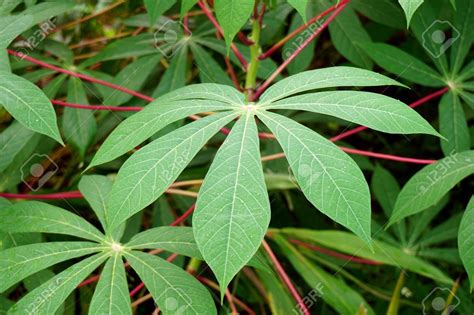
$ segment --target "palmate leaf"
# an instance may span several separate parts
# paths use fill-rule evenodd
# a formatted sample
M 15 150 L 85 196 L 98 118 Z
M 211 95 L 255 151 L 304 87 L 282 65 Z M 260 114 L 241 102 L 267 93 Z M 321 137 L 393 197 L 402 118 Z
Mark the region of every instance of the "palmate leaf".
M 220 284 L 222 297 L 228 284 L 236 274 L 254 255 L 258 249 L 265 234 L 270 220 L 270 208 L 267 190 L 265 186 L 260 158 L 259 144 L 255 119 L 253 113 L 249 111 L 243 115 L 235 125 L 214 159 L 201 187 L 193 218 L 193 228 L 196 241 L 204 258 L 216 276 Z
M 110 218 L 110 228 L 113 229 L 121 223 L 156 200 L 175 180 L 192 159 L 212 136 L 239 114 L 233 112 L 225 112 L 200 119 L 157 139 L 136 152 L 122 167 L 119 172 L 111 193 L 109 208 L 114 210 Z
M 113 160 L 131 150 L 171 123 L 189 116 L 203 112 L 225 110 L 233 107 L 228 104 L 211 100 L 194 100 L 162 101 L 159 99 L 153 102 L 138 113 L 133 115 L 120 124 L 108 137 L 97 152 L 88 168 L 102 164 Z
M 241 105 L 245 105 L 245 99 L 244 95 L 234 88 L 226 85 L 211 83 L 204 83 L 200 84 L 195 84 L 186 86 L 168 93 L 158 98 L 157 101 L 162 102 L 171 102 L 185 100 L 208 100 L 226 103 L 234 108 L 238 108 Z
M 36 132 L 46 135 L 63 144 L 57 125 L 56 115 L 52 105 L 48 99 L 38 87 L 25 79 L 11 73 L 2 71 L 0 74 L 0 102 L 13 117 L 26 127 Z
M 439 126 L 441 134 L 447 139 L 447 141 L 442 139 L 440 142 L 443 153 L 447 156 L 457 152 L 466 151 L 470 149 L 471 142 L 469 130 L 467 123 L 465 114 L 458 95 L 457 95 L 451 91 L 443 95 L 439 104 Z
M 222 28 L 224 33 L 224 37 L 226 42 L 228 51 L 233 39 L 235 36 L 245 24 L 248 20 L 253 10 L 255 0 L 215 0 L 214 5 L 216 13 L 217 19 Z
M 459 228 L 458 241 L 459 254 L 466 270 L 468 274 L 470 282 L 470 286 L 471 292 L 474 288 L 474 224 L 473 226 L 474 218 L 474 199 L 472 196 L 462 218 L 461 224 Z
M 424 1 L 425 0 L 398 0 L 405 13 L 407 22 L 407 28 L 409 27 L 411 19 L 413 15 L 418 8 Z
M 440 160 L 433 164 L 426 166 L 413 176 L 405 185 L 402 189 L 397 199 L 394 210 L 390 219 L 389 224 L 390 225 L 406 217 L 422 211 L 435 204 L 449 191 L 459 182 L 468 176 L 474 173 L 474 151 L 466 151 L 461 153 L 455 153 Z
M 39 271 L 61 262 L 78 257 L 101 251 L 105 248 L 96 243 L 86 242 L 53 242 L 51 243 L 43 243 L 20 246 L 0 251 L 0 270 L 3 270 L 0 274 L 0 292 L 4 291 L 14 284 Z
M 113 183 L 110 179 L 105 176 L 95 175 L 91 175 L 87 176 L 83 176 L 80 181 L 78 187 L 80 191 L 95 213 L 100 221 L 104 231 L 108 232 L 107 222 L 109 221 L 109 214 L 107 208 L 107 203 L 109 199 L 112 188 Z
M 107 259 L 108 253 L 97 254 L 82 261 L 68 268 L 47 282 L 38 287 L 29 293 L 13 306 L 9 309 L 9 314 L 19 314 L 17 315 L 30 314 L 45 315 L 54 314 L 71 292 L 91 273 L 102 263 Z
M 117 314 L 132 315 L 131 304 L 128 288 L 125 270 L 122 257 L 119 253 L 115 253 L 107 262 L 101 273 L 100 278 L 91 301 L 91 304 L 89 310 L 89 314 L 95 314 L 99 315 L 106 314 Z
M 192 276 L 178 267 L 158 257 L 149 254 L 133 251 L 129 252 L 125 252 L 124 255 L 131 266 L 135 270 L 147 287 L 161 311 L 164 315 L 185 314 L 217 314 L 214 303 L 207 289 Z
M 104 240 L 105 236 L 98 230 L 83 218 L 55 206 L 40 202 L 33 201 L 23 202 L 4 208 L 0 212 L 0 231 L 15 233 L 23 233 L 36 232 L 62 234 L 69 235 L 100 242 Z
M 283 109 L 302 110 L 329 115 L 353 122 L 382 132 L 400 134 L 407 134 L 422 133 L 435 135 L 439 135 L 418 113 L 398 100 L 379 94 L 367 92 L 349 91 L 332 91 L 328 92 L 311 93 L 298 96 L 290 97 L 261 107 L 265 109 Z
M 277 114 L 266 112 L 257 115 L 276 137 L 282 147 L 291 168 L 304 194 L 313 205 L 332 219 L 351 230 L 369 244 L 371 244 L 370 227 L 370 195 L 367 183 L 360 169 L 354 161 L 334 144 L 310 129 L 292 120 Z
M 347 87 L 380 86 L 389 85 L 404 86 L 396 81 L 380 74 L 370 71 L 353 67 L 338 66 L 307 71 L 294 75 L 279 81 L 267 89 L 262 95 L 259 103 L 264 104 L 268 104 L 292 95 L 312 90 L 333 87 Z

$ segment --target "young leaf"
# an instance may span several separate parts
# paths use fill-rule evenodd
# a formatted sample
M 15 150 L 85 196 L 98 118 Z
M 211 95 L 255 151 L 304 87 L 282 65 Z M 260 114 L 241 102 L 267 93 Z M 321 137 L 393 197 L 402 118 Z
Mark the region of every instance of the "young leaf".
M 172 132 L 156 140 L 142 148 L 129 158 L 120 169 L 116 181 L 113 186 L 108 208 L 113 209 L 113 213 L 110 218 L 110 228 L 113 229 L 121 223 L 156 200 L 176 179 L 193 158 L 211 137 L 239 114 L 233 112 L 225 112 L 203 118 L 198 120 Z
M 304 22 L 306 23 L 306 9 L 308 4 L 308 0 L 288 0 L 288 2 L 292 7 L 296 9 L 301 16 Z
M 153 298 L 164 315 L 183 314 L 217 314 L 214 303 L 207 289 L 192 276 L 178 267 L 156 256 L 135 251 L 123 253 L 127 260 L 140 277 L 152 295 Z
M 109 216 L 107 208 L 107 203 L 109 199 L 110 193 L 112 189 L 112 181 L 105 176 L 95 175 L 90 175 L 88 176 L 83 176 L 79 182 L 78 187 L 84 197 L 90 205 L 93 210 L 99 219 L 104 230 L 104 231 L 108 231 L 107 227 L 107 223 L 109 219 Z
M 2 271 L 0 274 L 0 292 L 4 291 L 14 284 L 39 271 L 61 262 L 103 250 L 97 243 L 85 242 L 53 242 L 51 243 L 43 243 L 20 246 L 0 251 L 0 267 Z
M 434 135 L 439 135 L 428 122 L 421 117 L 417 112 L 398 100 L 379 94 L 367 92 L 349 91 L 331 91 L 306 94 L 287 98 L 262 107 L 266 109 L 283 109 L 302 110 L 334 116 L 349 121 L 383 132 L 399 134 L 409 134 L 422 133 Z
M 337 222 L 348 228 L 369 244 L 371 244 L 370 227 L 370 193 L 363 174 L 355 162 L 334 144 L 310 129 L 296 122 L 281 115 L 265 112 L 257 115 L 273 133 L 282 147 L 294 175 L 304 194 L 316 208 Z
M 104 235 L 82 217 L 60 208 L 45 203 L 34 201 L 21 202 L 5 208 L 0 211 L 0 231 L 15 233 L 24 233 L 35 232 L 61 234 L 65 234 L 100 242 L 104 240 Z
M 401 6 L 405 12 L 407 23 L 407 28 L 409 27 L 411 19 L 413 15 L 418 8 L 424 1 L 425 0 L 398 0 Z
M 439 125 L 441 134 L 448 140 L 440 140 L 442 150 L 446 156 L 450 155 L 456 152 L 460 152 L 469 150 L 471 145 L 469 129 L 467 123 L 464 111 L 458 96 L 454 92 L 449 92 L 443 96 L 439 104 Z
M 281 231 L 289 237 L 295 238 L 306 241 L 310 241 L 328 248 L 351 255 L 368 259 L 411 271 L 426 277 L 443 283 L 450 284 L 453 282 L 444 272 L 429 263 L 398 248 L 381 241 L 373 240 L 373 250 L 367 246 L 364 242 L 355 236 L 346 232 L 331 230 L 320 230 L 322 231 L 292 228 L 286 228 Z
M 270 205 L 264 180 L 260 154 L 256 122 L 253 114 L 249 112 L 242 115 L 219 150 L 201 187 L 193 218 L 193 229 L 197 245 L 205 260 L 216 276 L 220 285 L 222 297 L 230 281 L 251 258 L 256 253 L 267 230 L 270 219 Z
M 255 0 L 214 0 L 214 6 L 216 13 L 217 19 L 222 28 L 224 33 L 224 37 L 227 45 L 227 50 L 228 52 L 234 37 L 247 22 L 254 8 L 254 4 Z
M 136 235 L 126 244 L 127 248 L 136 249 L 161 249 L 187 256 L 196 258 L 201 256 L 194 239 L 192 228 L 188 227 L 175 227 L 163 226 L 165 227 L 160 227 L 149 229 Z
M 101 273 L 100 278 L 91 301 L 91 304 L 89 310 L 89 314 L 94 314 L 98 315 L 107 314 L 115 314 L 132 315 L 131 304 L 128 288 L 124 265 L 122 259 L 122 257 L 119 253 L 115 253 L 107 262 Z
M 191 101 L 187 100 L 168 102 L 165 101 L 161 102 L 159 98 L 153 102 L 143 110 L 133 115 L 120 124 L 108 137 L 97 152 L 88 168 L 109 162 L 131 150 L 171 123 L 184 118 L 188 116 L 204 112 L 232 109 L 232 106 L 220 102 L 208 100 L 195 100 Z
M 454 18 L 454 28 L 456 32 L 460 32 L 459 37 L 453 42 L 451 50 L 451 71 L 456 74 L 461 68 L 473 42 L 472 29 L 474 29 L 474 19 L 472 18 L 474 15 L 474 2 L 470 0 L 456 0 L 456 8 Z
M 446 85 L 441 75 L 423 62 L 402 50 L 394 46 L 382 43 L 363 43 L 361 45 L 369 56 L 374 60 L 376 64 L 399 77 L 401 77 L 412 82 L 427 86 L 438 87 L 442 87 Z
M 455 153 L 425 167 L 413 176 L 405 185 L 402 189 L 397 199 L 389 224 L 390 225 L 406 217 L 422 211 L 436 203 L 461 180 L 474 173 L 474 151 L 467 151 L 460 153 Z
M 150 21 L 150 26 L 154 26 L 159 17 L 169 9 L 176 3 L 176 0 L 144 0 L 144 3 L 148 13 Z
M 34 131 L 48 136 L 63 144 L 57 125 L 56 115 L 53 107 L 48 99 L 38 87 L 25 79 L 11 73 L 2 71 L 0 74 L 0 102 L 13 117 L 26 127 Z
M 38 287 L 29 293 L 18 302 L 9 310 L 9 314 L 15 315 L 30 314 L 55 314 L 56 311 L 66 299 L 69 294 L 79 285 L 81 281 L 97 268 L 100 264 L 104 262 L 109 254 L 97 254 L 82 261 L 68 268 L 47 282 Z
M 74 108 L 66 107 L 62 119 L 65 138 L 77 149 L 81 157 L 84 158 L 88 148 L 94 139 L 97 130 L 97 126 L 94 115 L 94 111 Z M 67 101 L 71 103 L 80 104 L 88 104 L 87 96 L 83 85 L 80 79 L 74 77 L 70 77 L 68 83 L 68 90 Z
M 292 95 L 317 89 L 324 89 L 322 88 L 352 86 L 356 87 L 371 86 L 378 86 L 391 85 L 404 86 L 394 80 L 380 74 L 366 70 L 352 67 L 338 66 L 307 71 L 291 76 L 282 80 L 271 86 L 264 92 L 260 98 L 260 103 L 265 104 L 271 103 L 281 99 Z
M 474 197 L 471 197 L 470 201 L 464 213 L 459 229 L 458 239 L 458 243 L 459 253 L 462 260 L 464 266 L 468 274 L 470 282 L 470 288 L 472 292 L 474 285 L 474 224 L 473 226 L 474 218 Z

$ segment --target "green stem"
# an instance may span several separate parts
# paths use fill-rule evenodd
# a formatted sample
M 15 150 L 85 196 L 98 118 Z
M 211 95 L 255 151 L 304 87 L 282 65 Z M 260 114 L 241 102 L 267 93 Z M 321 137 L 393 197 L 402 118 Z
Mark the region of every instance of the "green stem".
M 248 102 L 249 101 L 254 101 L 254 91 L 256 87 L 257 73 L 260 61 L 259 57 L 261 53 L 261 48 L 259 43 L 260 39 L 261 26 L 258 19 L 254 18 L 252 24 L 252 32 L 250 38 L 254 44 L 250 46 L 250 61 L 246 77 L 245 89 Z
M 400 300 L 401 290 L 404 284 L 405 280 L 405 274 L 404 270 L 401 270 L 400 274 L 393 292 L 391 300 L 386 314 L 389 315 L 397 315 L 399 310 Z

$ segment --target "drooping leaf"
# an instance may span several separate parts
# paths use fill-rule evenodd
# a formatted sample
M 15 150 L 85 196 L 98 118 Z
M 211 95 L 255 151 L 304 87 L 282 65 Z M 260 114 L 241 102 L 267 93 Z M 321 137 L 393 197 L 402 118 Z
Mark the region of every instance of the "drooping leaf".
M 459 253 L 462 260 L 464 266 L 468 274 L 470 282 L 470 286 L 471 292 L 474 287 L 474 224 L 473 226 L 474 218 L 474 198 L 471 197 L 470 201 L 463 215 L 460 227 L 459 226 L 458 243 Z
M 355 236 L 347 232 L 327 230 L 312 230 L 292 228 L 286 228 L 281 231 L 289 237 L 311 242 L 348 254 L 383 263 L 387 265 L 394 266 L 398 268 L 402 268 L 443 283 L 449 284 L 453 282 L 444 272 L 427 262 L 421 259 L 409 254 L 398 248 L 377 240 L 373 240 L 373 251 L 361 240 Z
M 296 270 L 313 291 L 311 297 L 317 297 L 322 299 L 326 302 L 340 314 L 356 314 L 362 304 L 365 309 L 365 314 L 375 314 L 369 305 L 358 292 L 354 290 L 341 279 L 335 277 L 313 263 L 305 257 L 292 245 L 280 235 L 276 235 L 275 240 L 291 263 Z
M 356 87 L 392 85 L 403 86 L 403 85 L 394 80 L 380 74 L 366 70 L 352 67 L 338 66 L 307 71 L 291 76 L 280 81 L 271 86 L 264 92 L 260 98 L 260 103 L 267 104 L 295 94 L 323 88 L 352 86 Z
M 188 227 L 171 227 L 166 226 L 149 229 L 136 235 L 125 245 L 129 248 L 134 249 L 161 249 L 187 256 L 194 257 L 200 257 L 201 255 L 194 240 L 192 228 Z
M 68 268 L 47 282 L 38 287 L 29 293 L 13 306 L 12 306 L 8 313 L 14 315 L 27 314 L 54 314 L 56 310 L 60 307 L 67 297 L 80 283 L 86 277 L 98 267 L 102 263 L 106 260 L 108 254 L 97 254 L 82 261 Z
M 0 251 L 0 267 L 2 271 L 0 274 L 0 292 L 4 291 L 14 284 L 39 271 L 61 262 L 78 257 L 101 251 L 103 248 L 96 243 L 86 242 L 53 242 L 51 243 L 43 243 L 20 246 Z
M 120 156 L 133 149 L 140 144 L 171 123 L 197 113 L 222 110 L 233 108 L 229 105 L 221 102 L 213 101 L 196 100 L 190 101 L 185 100 L 168 102 L 158 99 L 149 105 L 143 110 L 133 115 L 120 124 L 108 137 L 97 152 L 88 168 L 108 162 Z
M 255 0 L 214 0 L 214 8 L 216 12 L 217 19 L 222 28 L 224 33 L 224 37 L 226 42 L 228 51 L 234 37 L 247 22 L 254 8 L 254 4 Z
M 113 209 L 113 213 L 110 218 L 110 228 L 112 229 L 156 200 L 176 179 L 183 170 L 209 139 L 228 123 L 238 115 L 234 112 L 226 112 L 202 118 L 198 120 L 157 139 L 136 152 L 122 167 L 113 186 L 108 208 Z
M 399 77 L 401 77 L 412 82 L 427 86 L 437 87 L 441 87 L 446 85 L 441 75 L 423 62 L 402 50 L 394 46 L 383 43 L 364 43 L 362 45 L 369 56 L 374 60 L 376 64 Z
M 281 109 L 304 110 L 333 116 L 378 130 L 383 132 L 399 134 L 407 134 L 422 133 L 434 135 L 439 135 L 418 113 L 403 103 L 393 98 L 380 94 L 367 92 L 349 91 L 333 91 L 331 92 L 322 92 L 305 94 L 300 96 L 289 97 L 262 107 L 266 109 Z
M 135 251 L 123 253 L 127 260 L 140 277 L 143 282 L 152 295 L 159 308 L 164 315 L 183 314 L 217 314 L 214 303 L 207 289 L 192 276 L 178 267 L 156 256 Z
M 61 234 L 65 234 L 100 242 L 105 238 L 98 230 L 83 218 L 66 210 L 45 203 L 34 201 L 21 202 L 5 208 L 0 211 L 0 230 L 13 233 L 24 233 L 35 232 Z
M 447 140 L 440 140 L 442 150 L 446 156 L 459 152 L 470 150 L 470 135 L 464 111 L 458 96 L 454 92 L 449 92 L 443 96 L 439 104 L 439 120 L 440 132 Z
M 440 160 L 433 164 L 426 166 L 413 176 L 405 185 L 402 189 L 397 199 L 389 224 L 392 224 L 406 217 L 422 211 L 436 203 L 461 180 L 474 173 L 474 151 L 467 151 L 460 153 L 455 153 Z
M 70 142 L 77 150 L 82 158 L 84 158 L 87 150 L 94 139 L 97 130 L 97 126 L 94 115 L 94 111 L 89 110 L 65 107 L 62 119 L 64 134 L 67 142 Z M 70 77 L 68 83 L 68 91 L 67 102 L 78 104 L 88 104 L 87 96 L 83 85 L 80 79 L 74 77 Z
M 176 0 L 144 0 L 144 3 L 148 13 L 150 21 L 151 26 L 155 25 L 156 22 L 159 17 L 169 9 L 176 3 Z
M 413 15 L 418 8 L 424 1 L 425 0 L 398 0 L 405 13 L 407 22 L 407 28 L 409 27 L 411 19 Z
M 249 111 L 242 116 L 232 129 L 230 134 L 218 152 L 201 187 L 193 216 L 193 228 L 196 241 L 205 260 L 216 276 L 220 285 L 222 297 L 230 281 L 251 258 L 256 253 L 267 230 L 270 219 L 270 206 L 262 169 L 256 123 L 253 113 Z
M 112 181 L 105 176 L 95 175 L 89 175 L 87 176 L 83 176 L 80 181 L 78 187 L 80 191 L 91 207 L 99 219 L 103 228 L 106 232 L 108 231 L 107 224 L 109 218 L 109 214 L 107 209 L 107 205 L 112 187 Z
M 56 115 L 52 105 L 48 99 L 38 87 L 23 78 L 8 72 L 1 71 L 0 74 L 0 102 L 13 117 L 26 127 L 36 132 L 47 135 L 62 144 L 62 140 L 57 126 Z
M 334 220 L 352 231 L 369 244 L 371 243 L 370 222 L 370 195 L 367 183 L 360 169 L 354 161 L 334 144 L 310 129 L 292 120 L 277 114 L 267 112 L 258 114 L 258 116 L 276 137 L 282 147 L 293 173 L 305 196 L 316 208 Z
M 306 11 L 308 3 L 308 0 L 288 0 L 288 2 L 291 6 L 295 8 L 301 16 L 304 22 L 306 22 Z
M 100 278 L 91 301 L 91 304 L 89 310 L 89 314 L 94 314 L 98 315 L 107 314 L 119 314 L 130 315 L 132 314 L 130 297 L 129 295 L 125 270 L 122 257 L 119 253 L 115 253 L 107 262 L 101 273 Z

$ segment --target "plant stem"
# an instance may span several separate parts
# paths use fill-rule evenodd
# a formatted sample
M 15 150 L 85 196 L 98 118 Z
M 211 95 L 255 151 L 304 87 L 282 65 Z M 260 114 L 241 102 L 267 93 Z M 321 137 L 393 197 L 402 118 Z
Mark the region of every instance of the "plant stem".
M 253 45 L 250 46 L 250 58 L 251 58 L 248 69 L 246 77 L 245 89 L 247 97 L 247 100 L 251 102 L 254 101 L 254 92 L 256 85 L 258 67 L 260 62 L 258 58 L 261 52 L 261 48 L 259 43 L 260 39 L 261 27 L 258 19 L 254 18 L 252 24 L 252 32 L 250 38 L 253 42 Z
M 400 304 L 400 300 L 401 290 L 404 284 L 405 280 L 405 271 L 401 270 L 400 274 L 393 292 L 390 302 L 389 307 L 386 314 L 389 315 L 397 315 L 398 313 L 399 308 Z

